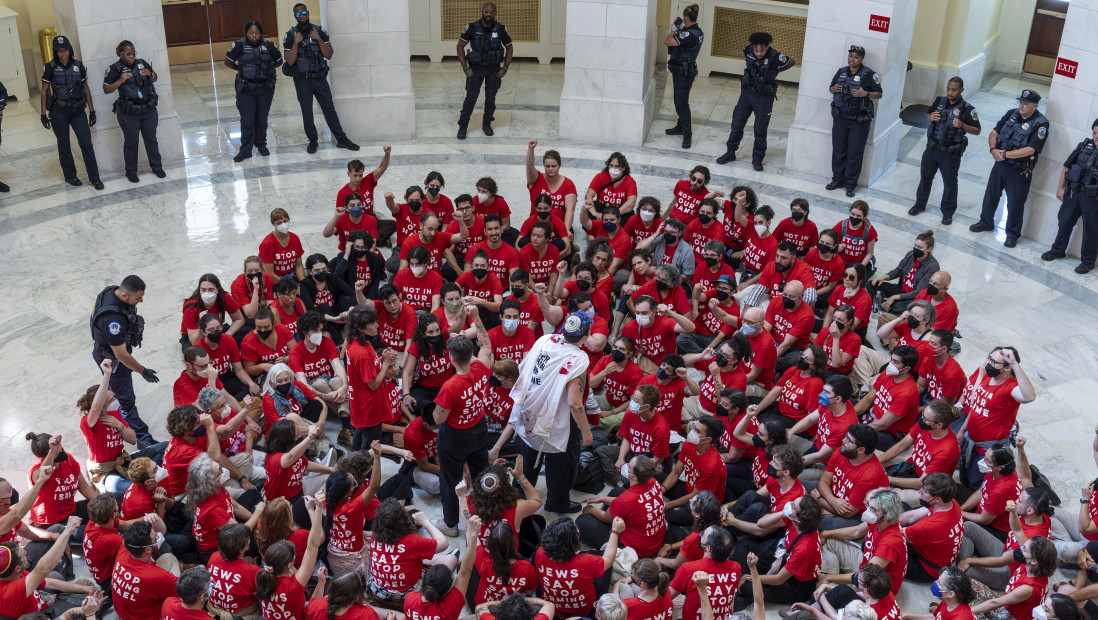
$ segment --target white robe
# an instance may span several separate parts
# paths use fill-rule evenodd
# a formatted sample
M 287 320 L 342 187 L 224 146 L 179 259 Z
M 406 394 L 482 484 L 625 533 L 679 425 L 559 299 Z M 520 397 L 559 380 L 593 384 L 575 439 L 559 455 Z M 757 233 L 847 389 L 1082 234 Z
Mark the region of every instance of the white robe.
M 586 374 L 589 363 L 589 357 L 580 347 L 567 343 L 562 335 L 552 334 L 540 337 L 519 365 L 520 374 L 510 394 L 515 403 L 509 421 L 518 436 L 532 448 L 547 453 L 559 453 L 565 450 L 569 438 L 571 413 L 567 396 L 567 385 L 569 381 Z

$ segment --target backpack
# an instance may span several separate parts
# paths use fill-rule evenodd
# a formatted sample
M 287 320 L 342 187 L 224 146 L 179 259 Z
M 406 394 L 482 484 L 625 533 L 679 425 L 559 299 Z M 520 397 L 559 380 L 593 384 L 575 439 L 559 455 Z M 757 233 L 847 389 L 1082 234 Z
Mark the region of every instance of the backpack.
M 584 451 L 580 453 L 579 470 L 575 482 L 572 487 L 573 490 L 579 491 L 591 494 L 597 494 L 603 490 L 605 476 L 601 462 L 597 455 L 592 451 Z

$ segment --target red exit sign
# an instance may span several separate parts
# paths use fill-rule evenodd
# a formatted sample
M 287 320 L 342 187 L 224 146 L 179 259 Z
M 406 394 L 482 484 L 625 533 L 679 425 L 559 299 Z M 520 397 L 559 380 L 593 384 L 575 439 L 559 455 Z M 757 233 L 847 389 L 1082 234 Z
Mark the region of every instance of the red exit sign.
M 1055 70 L 1055 73 L 1075 80 L 1077 74 L 1078 62 L 1069 60 L 1062 58 L 1057 58 Z
M 869 21 L 869 30 L 886 33 L 889 31 L 890 23 L 890 17 L 875 15 L 871 14 Z

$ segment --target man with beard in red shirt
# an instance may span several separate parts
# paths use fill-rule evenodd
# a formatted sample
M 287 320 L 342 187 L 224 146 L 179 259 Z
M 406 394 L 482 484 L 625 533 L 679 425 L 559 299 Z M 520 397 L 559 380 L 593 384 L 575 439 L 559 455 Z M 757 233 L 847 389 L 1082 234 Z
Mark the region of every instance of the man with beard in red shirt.
M 888 486 L 888 476 L 874 452 L 877 446 L 877 433 L 867 424 L 854 424 L 849 427 L 838 452 L 831 457 L 813 495 L 820 500 L 825 515 L 821 529 L 825 531 L 856 525 L 860 522 L 860 514 L 865 508 L 865 497 L 871 490 Z

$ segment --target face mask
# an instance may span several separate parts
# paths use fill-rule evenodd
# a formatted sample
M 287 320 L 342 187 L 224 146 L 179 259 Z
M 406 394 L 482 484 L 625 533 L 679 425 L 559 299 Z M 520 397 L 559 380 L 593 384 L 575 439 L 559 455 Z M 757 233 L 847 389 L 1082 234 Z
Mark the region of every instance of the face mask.
M 192 437 L 198 438 L 199 437 L 204 437 L 206 434 L 206 429 L 204 425 L 201 425 L 192 431 Z
M 645 210 L 639 211 L 639 216 L 643 222 L 649 223 L 654 220 L 656 216 L 654 212 L 649 211 Z
M 743 324 L 738 332 L 748 337 L 752 337 L 758 333 L 759 329 L 746 324 Z
M 441 188 L 435 187 L 429 187 L 425 190 L 433 197 L 437 197 L 441 190 Z
M 1020 547 L 1013 549 L 1013 560 L 1018 563 L 1024 564 L 1026 563 L 1026 559 L 1023 552 Z
M 628 479 L 629 477 L 629 470 L 628 463 L 624 464 L 621 469 L 621 473 L 622 477 Z
M 618 224 L 613 222 L 603 222 L 603 227 L 605 231 L 609 234 L 613 234 L 618 228 Z
M 900 372 L 899 368 L 895 364 L 890 362 L 886 368 L 886 374 L 890 376 L 897 376 Z
M 921 415 L 917 420 L 918 426 L 919 424 L 920 429 L 928 431 L 931 430 L 931 424 L 926 421 Z
M 221 470 L 220 479 L 220 484 L 223 485 L 228 482 L 230 475 L 229 470 L 223 467 Z
M 989 362 L 984 366 L 985 373 L 988 377 L 993 378 L 997 377 L 1002 371 L 1000 368 L 996 367 Z
M 548 220 L 551 216 L 551 212 L 547 211 L 538 211 L 536 214 L 538 218 L 539 219 L 545 221 L 543 220 Z
M 588 310 L 584 310 L 580 311 L 585 314 L 590 318 L 594 318 L 596 314 L 594 309 L 593 307 L 591 308 L 586 309 Z
M 585 292 L 591 288 L 591 282 L 587 280 L 576 280 L 576 286 L 581 292 Z
M 920 497 L 919 502 L 920 506 L 928 509 L 933 510 L 933 509 L 930 502 L 921 498 Z
M 69 456 L 66 452 L 62 451 L 55 457 L 55 463 L 65 462 L 69 460 Z
M 525 288 L 513 287 L 510 289 L 513 297 L 520 298 L 525 294 L 526 290 Z
M 926 289 L 927 295 L 932 297 L 937 295 L 940 291 L 935 285 L 929 284 Z
M 803 212 L 795 211 L 791 213 L 791 217 L 794 222 L 801 222 L 806 216 Z
M 765 225 L 759 224 L 754 226 L 754 229 L 757 235 L 761 237 L 767 230 L 767 226 Z
M 824 244 L 817 244 L 817 249 L 820 254 L 827 254 L 833 252 L 834 248 L 828 245 Z
M 711 222 L 713 218 L 709 215 L 704 213 L 699 213 L 698 218 L 699 222 L 703 225 L 707 225 Z
M 787 518 L 792 518 L 795 512 L 792 500 L 785 504 L 782 511 L 784 516 Z
M 616 179 L 621 176 L 623 171 L 621 169 L 613 168 L 608 168 L 608 172 L 612 179 Z
M 978 470 L 982 473 L 986 474 L 992 472 L 992 466 L 988 465 L 987 462 L 981 459 L 978 463 Z
M 819 406 L 822 408 L 830 407 L 830 398 L 824 392 L 820 392 L 818 399 Z
M 877 520 L 877 516 L 873 510 L 867 507 L 861 515 L 861 521 L 868 524 L 876 524 L 878 519 Z
M 475 268 L 470 270 L 476 279 L 481 280 L 485 278 L 488 274 L 488 270 L 483 268 Z
M 765 442 L 757 433 L 752 436 L 752 444 L 754 447 L 761 448 L 765 447 Z
M 309 341 L 314 345 L 318 346 L 322 343 L 324 336 L 322 332 L 316 332 L 309 335 Z
M 942 598 L 943 594 L 937 582 L 936 581 L 931 583 L 931 592 L 935 597 Z
M 651 322 L 651 315 L 637 315 L 636 319 L 638 324 L 642 327 L 647 327 Z
M 166 469 L 161 467 L 158 467 L 155 475 L 155 479 L 158 483 L 162 481 L 168 477 L 168 473 Z
M 849 220 L 849 224 L 853 227 L 857 227 L 861 225 L 864 220 L 864 218 L 850 216 Z
M 477 196 L 480 204 L 483 204 L 488 201 L 490 195 L 484 192 L 478 192 Z
M 313 278 L 316 282 L 320 283 L 324 283 L 328 280 L 329 272 L 325 271 L 322 271 L 315 274 L 313 274 Z
M 720 258 L 710 257 L 705 257 L 704 260 L 706 265 L 711 269 L 717 267 L 720 262 Z
M 916 317 L 912 315 L 907 318 L 906 323 L 909 329 L 915 329 L 920 325 L 921 321 Z
M 502 325 L 506 331 L 513 332 L 516 330 L 519 325 L 519 319 L 502 319 Z
M 657 290 L 661 293 L 667 292 L 671 287 L 671 285 L 665 282 L 656 279 L 656 285 Z
M 421 266 L 412 266 L 411 269 L 412 272 L 415 277 L 421 277 L 425 270 L 425 267 Z
M 219 343 L 220 340 L 223 334 L 221 331 L 218 331 L 207 334 L 207 337 L 209 341 L 215 344 Z
M 846 324 L 838 321 L 835 321 L 836 328 L 840 331 L 844 330 L 846 326 Z
M 265 340 L 270 337 L 273 332 L 273 329 L 263 330 L 256 329 L 255 332 L 260 339 Z
M 362 259 L 366 257 L 369 252 L 366 248 L 354 248 L 354 254 L 357 259 Z
M 281 223 L 276 226 L 276 230 L 280 233 L 284 234 L 288 232 L 289 230 L 289 224 L 287 223 Z
M 440 334 L 438 335 L 428 336 L 424 336 L 426 342 L 437 345 L 442 342 L 442 335 Z
M 364 211 L 363 207 L 359 206 L 353 206 L 348 209 L 348 213 L 351 217 L 355 218 L 359 218 L 363 215 Z
M 641 409 L 641 404 L 635 401 L 631 400 L 629 404 L 629 411 L 635 414 L 639 414 Z
M 728 300 L 730 296 L 728 292 L 721 290 L 716 290 L 715 296 L 719 301 L 723 302 Z
M 810 366 L 810 362 L 802 357 L 798 359 L 797 365 L 797 369 L 803 371 L 808 370 Z
M 422 200 L 413 200 L 408 202 L 409 208 L 414 211 L 418 211 L 422 205 Z
M 1048 620 L 1048 616 L 1043 605 L 1036 607 L 1032 610 L 1031 614 L 1034 620 Z
M 719 367 L 723 367 L 728 366 L 729 360 L 726 356 L 721 353 L 717 353 L 714 361 Z
M 796 301 L 788 298 L 783 297 L 782 305 L 785 309 L 790 311 L 794 310 L 796 305 Z
M 616 363 L 620 364 L 624 362 L 626 358 L 625 353 L 619 350 L 613 350 L 611 354 L 612 360 Z
M 719 417 L 723 417 L 727 418 L 729 413 L 727 408 L 723 406 L 719 405 L 716 407 L 715 414 Z
M 201 299 L 204 303 L 208 305 L 214 303 L 217 298 L 217 292 L 201 292 L 200 295 Z
M 499 378 L 494 375 L 490 375 L 488 381 L 488 385 L 495 387 L 502 387 L 502 382 Z
M 700 441 L 700 436 L 696 430 L 691 430 L 686 437 L 686 441 L 691 444 L 697 445 Z
M 669 378 L 669 374 L 661 367 L 657 371 L 656 375 L 659 380 L 666 380 Z
M 275 386 L 275 390 L 282 395 L 285 396 L 289 394 L 292 386 L 292 381 L 287 383 Z
M 663 234 L 663 239 L 666 245 L 673 245 L 677 243 L 678 237 L 672 233 L 668 232 Z
M 778 471 L 776 467 L 772 464 L 768 464 L 766 472 L 769 477 L 776 478 L 778 477 Z
M 917 248 L 913 248 L 913 258 L 916 260 L 920 260 L 926 255 L 925 251 Z
M 457 312 L 461 307 L 462 303 L 460 299 L 443 302 L 445 307 L 445 308 L 452 313 Z

